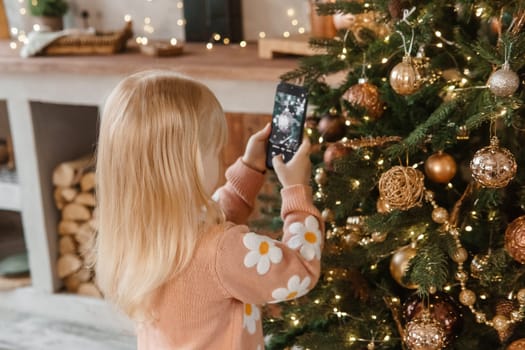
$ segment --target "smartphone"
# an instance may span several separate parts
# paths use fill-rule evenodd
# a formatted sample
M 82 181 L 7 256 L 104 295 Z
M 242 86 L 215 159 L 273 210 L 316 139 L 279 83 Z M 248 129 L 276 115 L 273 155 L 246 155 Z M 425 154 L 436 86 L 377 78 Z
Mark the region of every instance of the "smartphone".
M 293 156 L 301 144 L 303 136 L 303 132 L 306 116 L 308 93 L 307 88 L 291 84 L 282 81 L 277 87 L 275 96 L 271 127 L 271 131 L 268 143 L 266 162 L 267 168 L 272 169 L 272 158 L 278 154 L 282 154 L 285 162 L 289 161 Z

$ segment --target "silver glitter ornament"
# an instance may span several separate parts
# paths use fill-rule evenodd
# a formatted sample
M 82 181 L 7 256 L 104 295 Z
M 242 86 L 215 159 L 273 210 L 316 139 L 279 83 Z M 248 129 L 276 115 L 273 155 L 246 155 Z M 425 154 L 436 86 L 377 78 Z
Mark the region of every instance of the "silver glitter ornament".
M 473 178 L 480 184 L 485 187 L 492 188 L 501 188 L 506 186 L 515 176 L 517 169 L 517 165 L 513 154 L 506 148 L 499 147 L 499 141 L 497 137 L 493 137 L 491 140 L 490 145 L 477 151 L 470 163 L 470 170 L 471 168 Z
M 509 96 L 515 93 L 520 85 L 520 81 L 519 77 L 516 72 L 512 71 L 508 63 L 504 63 L 502 68 L 492 73 L 488 81 L 488 85 L 491 92 L 495 95 L 499 97 L 504 97 Z
M 435 318 L 434 320 L 426 310 L 421 316 L 412 320 L 406 324 L 405 333 L 405 338 L 404 340 L 409 350 L 438 350 L 443 349 L 446 345 L 446 335 L 444 330 L 440 323 Z

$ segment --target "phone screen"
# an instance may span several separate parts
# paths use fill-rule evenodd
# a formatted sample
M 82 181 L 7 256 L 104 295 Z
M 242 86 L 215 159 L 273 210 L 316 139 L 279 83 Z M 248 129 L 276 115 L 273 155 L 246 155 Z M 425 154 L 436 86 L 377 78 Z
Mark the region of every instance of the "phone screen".
M 272 169 L 272 159 L 275 155 L 282 154 L 285 162 L 289 161 L 293 156 L 302 142 L 303 132 L 306 114 L 308 93 L 306 88 L 282 82 L 277 87 L 274 104 L 271 128 L 271 133 L 269 138 L 266 164 L 268 168 Z

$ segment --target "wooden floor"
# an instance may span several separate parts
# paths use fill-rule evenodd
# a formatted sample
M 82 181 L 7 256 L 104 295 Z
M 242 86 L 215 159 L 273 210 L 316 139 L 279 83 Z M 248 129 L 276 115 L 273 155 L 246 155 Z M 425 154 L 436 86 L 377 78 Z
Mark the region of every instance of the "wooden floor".
M 75 349 L 82 350 L 132 350 L 136 349 L 136 343 L 134 336 L 127 334 L 109 333 L 92 328 L 62 321 L 58 321 L 48 318 L 0 309 L 0 350 L 71 350 Z

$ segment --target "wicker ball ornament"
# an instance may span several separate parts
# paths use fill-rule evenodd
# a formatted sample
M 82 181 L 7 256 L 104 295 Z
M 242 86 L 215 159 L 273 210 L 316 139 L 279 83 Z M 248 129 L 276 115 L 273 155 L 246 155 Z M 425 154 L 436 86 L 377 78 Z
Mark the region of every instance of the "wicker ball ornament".
M 457 165 L 453 157 L 442 151 L 432 154 L 425 162 L 425 173 L 428 178 L 432 181 L 438 183 L 448 183 L 455 176 L 457 169 Z
M 439 321 L 431 317 L 428 312 L 424 312 L 421 316 L 414 319 L 406 324 L 405 331 L 405 336 L 404 340 L 409 350 L 439 350 L 445 348 L 446 344 L 446 335 L 444 330 Z
M 410 95 L 418 90 L 420 86 L 421 80 L 420 75 L 412 61 L 412 58 L 409 56 L 405 56 L 402 61 L 395 66 L 391 71 L 389 80 L 390 84 L 394 91 L 400 95 L 406 96 Z
M 490 145 L 479 150 L 475 153 L 473 158 L 470 163 L 470 170 L 471 168 L 473 178 L 480 184 L 485 187 L 492 188 L 501 188 L 506 186 L 515 176 L 517 169 L 517 165 L 513 154 L 507 149 L 499 146 L 499 141 L 497 137 L 493 137 L 491 140 Z
M 521 216 L 516 219 L 509 224 L 505 232 L 505 248 L 507 252 L 513 259 L 522 264 L 525 264 L 525 216 Z
M 381 199 L 386 202 L 389 207 L 393 209 L 407 210 L 420 204 L 425 192 L 424 183 L 424 176 L 422 172 L 411 167 L 395 166 L 390 169 L 381 175 L 378 186 Z
M 344 93 L 343 98 L 347 100 L 351 104 L 363 108 L 366 112 L 368 116 L 374 120 L 378 119 L 382 115 L 384 110 L 383 103 L 380 98 L 379 89 L 373 84 L 369 82 L 364 79 L 360 79 L 358 83 L 352 86 Z
M 495 95 L 501 97 L 511 96 L 516 92 L 520 85 L 520 81 L 519 77 L 516 72 L 512 71 L 509 64 L 505 63 L 502 68 L 492 73 L 488 81 L 488 85 L 491 92 Z

